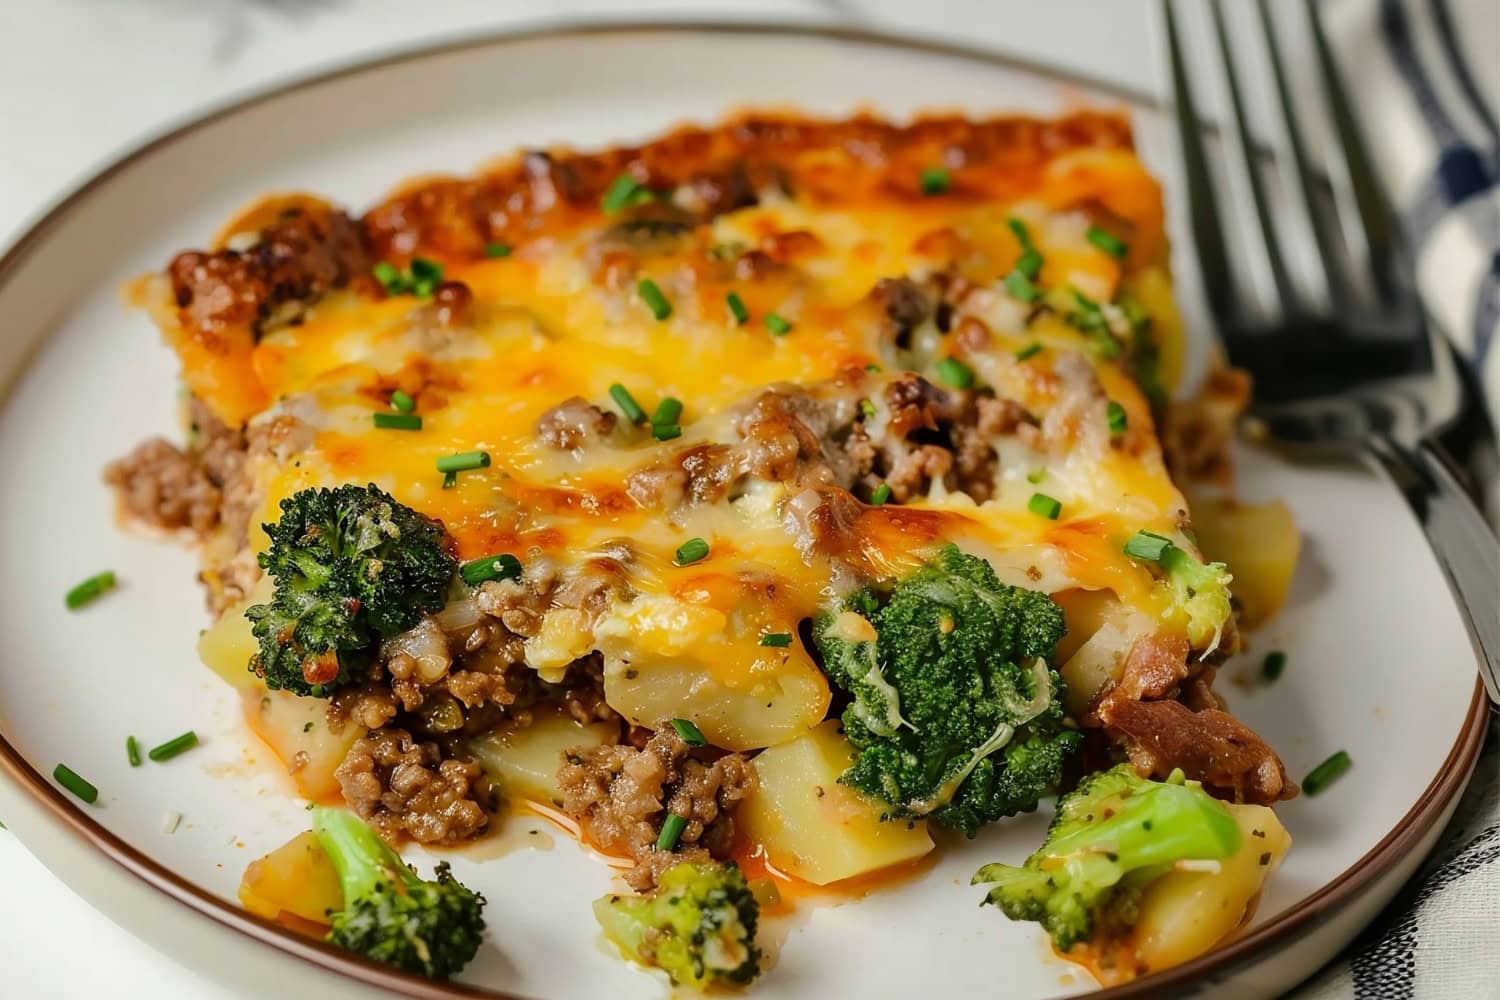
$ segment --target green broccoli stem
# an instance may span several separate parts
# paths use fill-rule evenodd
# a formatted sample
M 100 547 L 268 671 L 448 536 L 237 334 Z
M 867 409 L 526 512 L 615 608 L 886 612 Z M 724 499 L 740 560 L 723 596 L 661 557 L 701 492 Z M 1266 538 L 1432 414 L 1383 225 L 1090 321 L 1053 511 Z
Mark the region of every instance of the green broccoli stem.
M 343 809 L 319 806 L 312 809 L 313 829 L 339 876 L 346 905 L 373 892 L 381 882 L 398 880 L 410 890 L 422 882 L 393 849 L 362 821 Z
M 1046 845 L 1050 857 L 1065 857 L 1085 852 L 1110 854 L 1122 869 L 1131 871 L 1170 865 L 1181 859 L 1218 860 L 1231 856 L 1240 846 L 1240 830 L 1234 818 L 1218 803 L 1200 792 L 1169 780 L 1169 783 L 1154 783 L 1145 789 L 1112 802 L 1113 814 L 1060 837 Z

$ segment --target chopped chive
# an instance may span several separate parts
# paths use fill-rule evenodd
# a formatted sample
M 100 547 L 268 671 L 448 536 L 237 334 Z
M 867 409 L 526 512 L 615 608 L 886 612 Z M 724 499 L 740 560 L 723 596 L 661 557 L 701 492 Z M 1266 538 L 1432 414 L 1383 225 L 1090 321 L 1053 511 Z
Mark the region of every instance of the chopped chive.
M 653 438 L 658 441 L 666 441 L 675 439 L 681 436 L 682 432 L 680 425 L 676 423 L 652 423 L 651 428 Z
M 77 610 L 96 600 L 116 586 L 117 580 L 115 572 L 106 570 L 80 582 L 66 592 L 65 605 L 70 610 Z
M 707 745 L 706 737 L 694 723 L 685 719 L 675 718 L 669 720 L 669 724 L 683 742 L 691 746 L 699 747 Z
M 670 851 L 674 849 L 681 835 L 687 824 L 687 819 L 675 813 L 668 813 L 655 846 L 658 851 Z
M 1022 302 L 1029 304 L 1036 302 L 1040 297 L 1041 293 L 1032 281 L 1022 271 L 1016 270 L 1009 273 L 1004 281 L 1004 286 L 1011 296 Z
M 1124 545 L 1124 552 L 1131 557 L 1153 562 L 1160 562 L 1173 546 L 1173 542 L 1168 538 L 1152 532 L 1140 530 Z
M 502 243 L 490 243 L 485 248 L 485 256 L 492 259 L 508 257 L 511 253 L 512 249 L 509 245 Z
M 464 582 L 473 587 L 485 582 L 519 578 L 522 573 L 522 565 L 517 557 L 507 552 L 464 563 L 460 568 L 460 575 Z
M 1006 220 L 1008 226 L 1016 237 L 1023 250 L 1035 248 L 1030 239 L 1029 229 L 1023 221 L 1016 217 L 1010 217 Z
M 405 290 L 406 282 L 400 271 L 393 265 L 386 261 L 379 261 L 372 268 L 372 274 L 388 295 L 399 295 Z
M 456 485 L 457 479 L 457 472 L 447 472 L 444 476 L 442 484 L 442 489 L 451 489 Z
M 400 413 L 407 414 L 412 413 L 415 409 L 416 404 L 412 396 L 398 389 L 393 391 L 389 398 L 390 403 L 393 408 Z
M 1015 358 L 1019 361 L 1025 361 L 1038 354 L 1043 350 L 1042 344 L 1033 342 L 1015 352 Z
M 919 177 L 920 189 L 924 195 L 935 195 L 947 192 L 951 186 L 951 177 L 949 171 L 942 167 L 931 167 L 922 170 Z
M 377 412 L 372 415 L 374 426 L 378 429 L 383 429 L 417 431 L 422 429 L 424 419 L 419 415 L 408 413 L 391 413 Z
M 1346 751 L 1339 750 L 1312 770 L 1303 781 L 1302 790 L 1309 796 L 1317 796 L 1352 767 L 1352 759 Z
M 672 306 L 657 284 L 652 279 L 644 278 L 637 283 L 637 291 L 640 297 L 657 320 L 664 320 L 672 316 Z
M 736 325 L 745 325 L 749 320 L 750 316 L 748 310 L 740 296 L 735 292 L 729 292 L 726 297 L 726 302 Z
M 1091 225 L 1086 234 L 1087 240 L 1094 246 L 1117 259 L 1126 257 L 1128 251 L 1128 245 L 1113 234 L 1095 225 Z
M 872 491 L 870 499 L 870 504 L 877 507 L 882 506 L 890 500 L 892 490 L 888 483 L 882 482 Z
M 1287 656 L 1285 652 L 1277 650 L 1267 654 L 1262 662 L 1261 673 L 1265 680 L 1269 682 L 1274 681 L 1280 677 L 1284 670 L 1287 662 Z
M 92 804 L 98 800 L 98 791 L 96 787 L 63 764 L 59 763 L 54 769 L 53 776 L 57 782 L 85 803 Z
M 1122 404 L 1112 399 L 1107 405 L 1107 420 L 1110 431 L 1114 434 L 1121 434 L 1128 428 L 1128 415 Z
M 683 543 L 675 552 L 675 561 L 678 566 L 685 566 L 702 560 L 709 555 L 710 547 L 708 543 L 700 537 L 695 537 Z
M 135 737 L 132 735 L 127 737 L 126 745 L 127 757 L 129 763 L 131 767 L 139 767 L 142 761 L 139 744 Z
M 190 730 L 174 738 L 149 750 L 147 755 L 153 762 L 164 762 L 190 749 L 198 744 L 198 737 L 194 731 Z
M 638 424 L 645 422 L 646 414 L 629 391 L 621 383 L 613 383 L 609 388 L 608 392 L 625 417 L 633 423 Z
M 491 457 L 487 451 L 475 450 L 441 457 L 436 460 L 436 467 L 438 471 L 445 473 L 454 473 L 473 470 L 488 467 L 491 463 Z
M 1061 510 L 1061 503 L 1054 498 L 1042 493 L 1034 493 L 1029 500 L 1027 506 L 1032 513 L 1050 520 L 1055 520 L 1059 517 Z
M 628 208 L 647 203 L 654 198 L 653 193 L 627 174 L 620 174 L 611 185 L 601 199 L 601 207 L 607 214 L 616 214 Z
M 1038 484 L 1044 480 L 1046 476 L 1046 470 L 1043 468 L 1038 468 L 1028 473 L 1026 477 L 1029 483 L 1034 484 Z
M 444 274 L 444 270 L 441 264 L 425 258 L 415 257 L 409 262 L 408 269 L 414 282 L 429 282 L 435 285 L 442 282 Z
M 968 366 L 958 359 L 951 357 L 945 357 L 936 364 L 936 373 L 941 380 L 950 386 L 957 389 L 968 389 L 974 382 L 974 373 Z
M 1027 278 L 1033 280 L 1037 278 L 1043 265 L 1044 260 L 1041 254 L 1033 248 L 1028 248 L 1018 259 L 1014 268 Z
M 881 365 L 874 363 L 869 363 L 864 366 L 865 372 L 878 373 L 882 371 Z
M 764 322 L 766 326 L 771 333 L 776 336 L 783 336 L 789 333 L 792 329 L 792 324 L 782 317 L 775 313 L 770 313 L 766 315 Z
M 792 642 L 792 635 L 789 633 L 769 633 L 761 637 L 758 644 L 763 647 L 771 647 L 776 648 L 789 647 Z
M 867 419 L 874 418 L 877 414 L 877 408 L 871 399 L 861 399 L 859 405 L 862 416 Z
M 669 396 L 663 398 L 658 404 L 651 416 L 651 424 L 656 425 L 670 425 L 678 423 L 683 409 L 683 403 L 674 397 Z
M 1065 319 L 1068 324 L 1091 337 L 1110 336 L 1108 323 L 1100 305 L 1075 287 L 1069 287 L 1076 307 L 1065 313 Z

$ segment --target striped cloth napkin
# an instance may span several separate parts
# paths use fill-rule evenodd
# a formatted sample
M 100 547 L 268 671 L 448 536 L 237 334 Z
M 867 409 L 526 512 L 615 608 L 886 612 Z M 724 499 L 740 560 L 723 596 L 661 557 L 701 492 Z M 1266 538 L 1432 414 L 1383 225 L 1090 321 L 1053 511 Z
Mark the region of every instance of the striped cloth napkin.
M 1418 285 L 1432 316 L 1471 365 L 1493 425 L 1500 420 L 1500 199 L 1500 0 L 1323 0 L 1320 10 L 1350 92 L 1356 95 L 1363 134 L 1416 251 Z M 1393 903 L 1344 954 L 1296 993 L 1296 1000 L 1495 1000 L 1500 997 L 1500 746 L 1493 726 L 1470 788 L 1433 855 Z M 1487 474 L 1492 513 L 1497 491 L 1492 467 Z

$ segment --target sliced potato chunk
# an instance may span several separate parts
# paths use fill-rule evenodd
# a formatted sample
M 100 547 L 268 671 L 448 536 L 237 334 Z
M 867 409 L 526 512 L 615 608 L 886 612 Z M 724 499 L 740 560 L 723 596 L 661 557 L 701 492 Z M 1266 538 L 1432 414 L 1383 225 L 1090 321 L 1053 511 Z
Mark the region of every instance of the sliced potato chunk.
M 791 742 L 772 747 L 754 758 L 758 786 L 739 808 L 736 818 L 752 841 L 760 845 L 776 868 L 820 886 L 918 859 L 933 849 L 926 822 L 881 821 L 880 807 L 837 782 L 853 761 L 853 750 L 831 719 Z
M 1271 809 L 1263 806 L 1227 804 L 1243 835 L 1239 851 L 1221 862 L 1219 873 L 1172 871 L 1153 882 L 1145 891 L 1136 928 L 1138 957 L 1151 972 L 1178 965 L 1208 951 L 1239 927 L 1267 878 L 1290 848 L 1291 838 Z
M 330 731 L 326 719 L 328 703 L 325 699 L 297 696 L 285 691 L 261 691 L 245 691 L 246 719 L 250 727 L 276 754 L 289 771 L 300 794 L 312 801 L 338 800 L 341 789 L 333 773 L 355 741 L 367 731 L 362 727 L 348 721 L 339 732 Z
M 468 750 L 489 776 L 500 784 L 506 795 L 560 805 L 562 796 L 557 779 L 564 752 L 577 747 L 593 747 L 614 741 L 619 734 L 616 723 L 581 724 L 563 711 L 552 713 L 539 712 L 530 726 L 503 728 L 469 741 Z
M 1241 622 L 1249 629 L 1269 620 L 1280 610 L 1287 596 L 1300 552 L 1300 538 L 1291 510 L 1280 500 L 1257 504 L 1241 503 L 1226 498 L 1196 499 L 1193 504 L 1193 524 L 1203 551 L 1213 560 L 1225 562 L 1233 576 L 1231 591 L 1242 604 Z
M 285 913 L 320 924 L 328 924 L 328 911 L 343 908 L 342 892 L 338 875 L 313 832 L 305 831 L 284 845 L 250 864 L 243 875 L 239 889 L 239 899 L 248 912 L 273 920 L 282 920 Z
M 825 677 L 803 650 L 765 649 L 767 662 L 775 660 L 775 666 L 729 682 L 715 676 L 698 660 L 633 662 L 628 669 L 606 671 L 605 688 L 607 703 L 631 722 L 655 728 L 667 719 L 680 718 L 695 722 L 711 745 L 730 750 L 747 750 L 777 745 L 806 733 L 824 717 L 831 696 Z
M 257 642 L 252 632 L 252 624 L 243 613 L 250 605 L 269 601 L 275 585 L 269 576 L 262 576 L 245 600 L 227 608 L 218 620 L 200 635 L 197 650 L 202 662 L 233 687 L 244 689 L 260 689 L 263 683 L 248 668 L 249 662 L 257 650 Z

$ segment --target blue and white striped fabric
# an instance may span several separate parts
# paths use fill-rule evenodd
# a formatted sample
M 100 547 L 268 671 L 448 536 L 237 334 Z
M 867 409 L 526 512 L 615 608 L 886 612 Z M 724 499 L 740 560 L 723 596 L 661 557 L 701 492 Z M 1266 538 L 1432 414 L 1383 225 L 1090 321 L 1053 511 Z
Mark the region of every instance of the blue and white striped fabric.
M 1500 228 L 1500 2 L 1494 0 L 1324 0 L 1321 10 L 1346 80 L 1358 98 L 1355 109 L 1385 185 L 1402 216 L 1417 254 L 1417 276 L 1422 296 L 1438 323 L 1475 368 L 1492 422 L 1500 418 Z
M 1323 0 L 1320 11 L 1361 119 L 1361 128 L 1416 250 L 1419 289 L 1433 317 L 1472 366 L 1493 425 L 1500 424 L 1500 66 L 1500 0 Z M 1500 997 L 1500 749 L 1493 726 L 1471 786 L 1435 853 L 1387 911 L 1339 959 L 1296 993 L 1297 1000 L 1495 1000 Z

